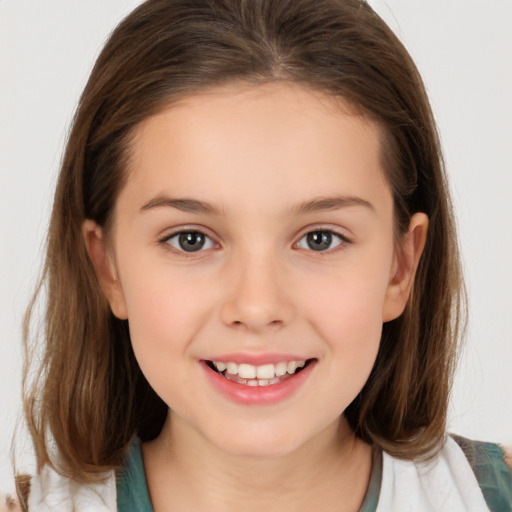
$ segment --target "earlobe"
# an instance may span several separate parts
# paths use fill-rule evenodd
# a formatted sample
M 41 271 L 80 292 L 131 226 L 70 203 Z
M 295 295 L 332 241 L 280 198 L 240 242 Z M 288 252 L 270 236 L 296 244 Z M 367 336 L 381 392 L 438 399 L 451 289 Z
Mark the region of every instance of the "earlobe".
M 83 224 L 82 229 L 84 240 L 89 257 L 101 288 L 109 303 L 112 311 L 115 316 L 120 319 L 127 319 L 126 305 L 121 285 L 118 279 L 116 266 L 113 257 L 109 252 L 106 246 L 102 228 L 91 220 L 86 220 Z
M 417 268 L 426 243 L 429 219 L 425 213 L 417 213 L 412 216 L 407 233 L 404 236 L 401 244 L 395 255 L 393 269 L 390 278 L 383 309 L 383 323 L 395 319 L 403 313 L 412 289 Z

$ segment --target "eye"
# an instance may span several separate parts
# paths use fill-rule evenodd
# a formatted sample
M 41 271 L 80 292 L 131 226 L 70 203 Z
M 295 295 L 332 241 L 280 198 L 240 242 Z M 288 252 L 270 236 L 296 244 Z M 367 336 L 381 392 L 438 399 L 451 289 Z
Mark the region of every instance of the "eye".
M 215 247 L 215 244 L 211 238 L 199 231 L 181 231 L 183 232 L 176 233 L 162 240 L 162 241 L 179 251 L 191 253 Z
M 341 235 L 329 230 L 318 230 L 316 231 L 312 231 L 304 235 L 297 244 L 297 247 L 303 249 L 307 249 L 319 252 L 333 249 L 345 242 L 349 241 Z

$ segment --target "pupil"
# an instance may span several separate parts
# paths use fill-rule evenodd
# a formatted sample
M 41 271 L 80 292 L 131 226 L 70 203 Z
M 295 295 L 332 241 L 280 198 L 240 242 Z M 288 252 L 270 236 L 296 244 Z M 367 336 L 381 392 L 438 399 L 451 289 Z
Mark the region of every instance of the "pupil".
M 311 249 L 316 251 L 320 251 L 328 249 L 331 245 L 332 241 L 332 237 L 331 233 L 323 231 L 316 232 L 312 232 L 307 235 L 307 241 L 308 245 Z
M 198 251 L 204 246 L 205 242 L 205 238 L 203 234 L 198 232 L 189 232 L 187 233 L 183 233 L 179 235 L 179 242 L 180 246 L 184 251 L 191 252 Z

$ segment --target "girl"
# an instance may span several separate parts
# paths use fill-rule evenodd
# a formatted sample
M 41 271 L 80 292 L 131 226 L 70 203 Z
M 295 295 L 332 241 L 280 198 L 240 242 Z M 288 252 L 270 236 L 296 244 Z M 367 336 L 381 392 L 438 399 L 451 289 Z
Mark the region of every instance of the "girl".
M 388 511 L 403 510 L 508 510 L 512 504 L 510 475 L 499 447 L 445 436 L 447 402 L 458 345 L 463 298 L 454 224 L 436 130 L 421 79 L 405 49 L 365 2 L 352 0 L 147 0 L 119 25 L 101 53 L 81 99 L 66 150 L 56 192 L 43 281 L 49 292 L 43 358 L 30 345 L 25 384 L 25 411 L 39 463 L 28 497 L 29 510 L 211 511 L 256 510 Z

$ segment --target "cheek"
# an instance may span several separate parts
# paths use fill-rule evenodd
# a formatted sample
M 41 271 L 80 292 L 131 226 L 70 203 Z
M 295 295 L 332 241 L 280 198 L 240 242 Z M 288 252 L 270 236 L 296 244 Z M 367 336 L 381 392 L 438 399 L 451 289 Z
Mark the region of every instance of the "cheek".
M 326 360 L 330 362 L 329 374 L 332 382 L 337 382 L 346 396 L 344 402 L 348 405 L 365 384 L 373 366 L 379 349 L 382 330 L 382 312 L 387 286 L 387 279 L 382 271 L 372 273 L 368 266 L 365 273 L 354 269 L 350 272 L 344 272 L 334 276 L 322 286 L 322 291 L 304 300 L 304 310 L 309 310 L 309 322 L 321 339 L 325 341 Z
M 139 268 L 137 272 L 131 271 L 127 282 L 123 286 L 133 347 L 138 358 L 154 357 L 156 359 L 167 354 L 182 352 L 201 325 L 205 315 L 204 296 L 198 282 L 191 283 L 164 269 L 146 268 Z
M 192 368 L 192 361 L 187 357 L 188 349 L 201 325 L 201 305 L 198 301 L 197 293 L 191 293 L 190 287 L 180 286 L 180 283 L 166 278 L 161 275 L 159 279 L 152 279 L 146 274 L 144 279 L 130 282 L 125 289 L 131 341 L 134 353 L 141 370 L 152 387 L 170 407 L 180 406 L 176 402 L 176 395 L 172 390 L 181 390 Z
M 320 310 L 321 304 L 317 303 L 318 312 L 317 321 L 314 326 L 319 335 L 325 342 L 324 349 L 328 355 L 325 359 L 327 380 L 331 383 L 326 394 L 327 399 L 334 411 L 338 406 L 340 413 L 355 399 L 366 383 L 373 367 L 379 350 L 382 331 L 382 301 L 375 298 L 384 296 L 382 291 L 374 286 L 362 287 L 351 287 L 346 280 L 340 280 L 338 284 L 331 289 L 330 300 L 326 297 L 323 301 L 324 309 Z
M 335 345 L 341 343 L 359 346 L 363 343 L 368 343 L 375 339 L 379 340 L 382 327 L 382 313 L 387 287 L 387 280 L 382 272 L 376 275 L 356 269 L 331 276 L 321 287 L 316 286 L 316 294 L 304 294 L 303 299 L 304 309 L 310 311 L 310 319 L 316 329 L 324 334 L 323 338 L 330 340 Z
M 361 388 L 372 368 L 379 348 L 382 331 L 382 311 L 380 302 L 372 300 L 373 296 L 354 289 L 354 293 L 350 294 L 350 288 L 346 287 L 347 294 L 338 294 L 338 300 L 333 304 L 326 305 L 321 321 L 314 326 L 327 343 L 327 348 L 334 362 L 343 366 L 344 370 L 356 380 L 361 380 Z

